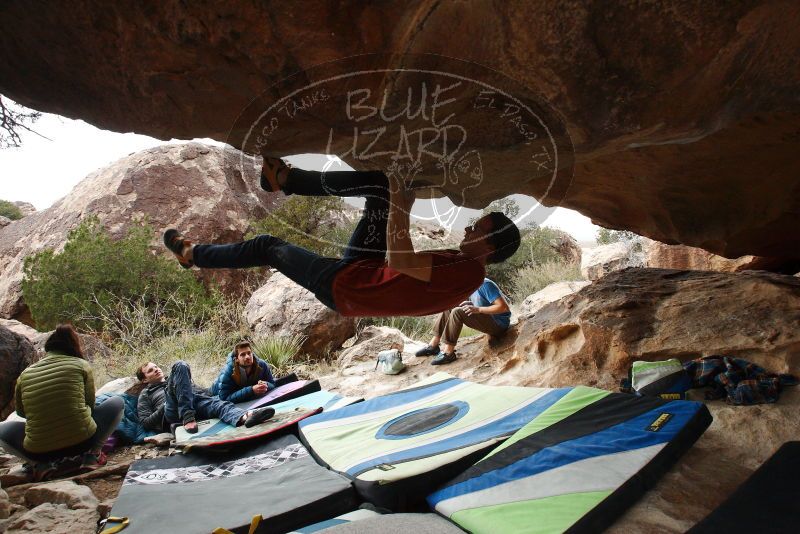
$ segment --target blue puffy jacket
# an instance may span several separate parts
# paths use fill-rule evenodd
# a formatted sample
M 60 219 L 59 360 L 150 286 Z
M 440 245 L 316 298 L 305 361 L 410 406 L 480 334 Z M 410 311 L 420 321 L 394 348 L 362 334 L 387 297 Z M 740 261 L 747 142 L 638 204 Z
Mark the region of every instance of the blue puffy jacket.
M 232 351 L 228 356 L 228 361 L 211 388 L 211 395 L 217 395 L 220 399 L 235 403 L 246 402 L 256 397 L 251 386 L 262 380 L 268 382 L 268 389 L 274 389 L 275 381 L 269 367 L 268 363 L 254 355 L 254 364 L 257 371 L 253 374 L 242 377 L 241 369 L 236 363 L 235 355 Z

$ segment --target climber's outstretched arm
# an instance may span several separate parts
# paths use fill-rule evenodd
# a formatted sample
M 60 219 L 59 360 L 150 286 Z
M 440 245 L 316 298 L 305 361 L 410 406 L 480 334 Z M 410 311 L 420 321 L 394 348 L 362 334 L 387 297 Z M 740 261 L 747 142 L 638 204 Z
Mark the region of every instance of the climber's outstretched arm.
M 389 177 L 390 195 L 390 202 L 387 229 L 387 254 L 388 264 L 390 268 L 419 280 L 427 282 L 431 280 L 433 257 L 430 253 L 415 253 L 410 235 L 410 210 L 415 198 L 414 193 L 406 190 L 404 182 L 400 179 L 395 177 Z

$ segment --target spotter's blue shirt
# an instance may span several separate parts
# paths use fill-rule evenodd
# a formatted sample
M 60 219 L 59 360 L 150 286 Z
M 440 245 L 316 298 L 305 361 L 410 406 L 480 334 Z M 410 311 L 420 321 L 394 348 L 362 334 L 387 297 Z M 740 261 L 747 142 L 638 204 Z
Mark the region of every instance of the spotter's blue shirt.
M 482 285 L 470 296 L 470 300 L 476 307 L 484 307 L 492 305 L 495 300 L 500 297 L 507 301 L 507 300 L 495 282 L 485 277 Z M 511 313 L 507 312 L 491 315 L 494 321 L 503 328 L 509 328 Z

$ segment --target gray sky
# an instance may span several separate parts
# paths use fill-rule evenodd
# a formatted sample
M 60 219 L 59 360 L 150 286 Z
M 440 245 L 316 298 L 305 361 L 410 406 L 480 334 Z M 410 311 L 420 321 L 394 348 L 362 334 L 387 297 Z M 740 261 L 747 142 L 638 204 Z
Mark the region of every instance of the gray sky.
M 50 139 L 49 140 L 27 132 L 22 133 L 22 148 L 0 150 L 0 199 L 30 202 L 38 209 L 44 209 L 66 194 L 80 181 L 90 173 L 134 152 L 163 144 L 160 140 L 132 133 L 123 134 L 99 129 L 82 121 L 77 121 L 50 114 L 45 114 L 33 125 L 33 129 Z M 514 198 L 521 207 L 521 214 L 529 213 L 522 222 L 532 219 L 545 226 L 561 228 L 583 243 L 593 242 L 598 227 L 592 225 L 589 219 L 575 211 L 561 208 L 545 210 L 533 198 L 514 194 Z M 463 228 L 478 212 L 464 208 L 460 210 L 447 199 L 418 200 L 411 213 L 416 217 L 457 229 Z M 329 159 L 323 155 L 303 155 L 289 158 L 294 165 L 309 169 L 320 169 Z M 222 144 L 206 138 L 197 141 L 220 145 Z M 170 143 L 180 143 L 185 141 L 174 140 Z

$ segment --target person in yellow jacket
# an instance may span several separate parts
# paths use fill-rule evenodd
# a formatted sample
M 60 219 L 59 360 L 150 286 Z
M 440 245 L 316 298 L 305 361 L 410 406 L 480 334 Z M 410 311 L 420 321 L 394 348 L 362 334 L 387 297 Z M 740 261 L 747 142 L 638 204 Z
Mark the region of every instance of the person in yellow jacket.
M 105 457 L 101 450 L 104 443 L 116 428 L 123 416 L 124 402 L 121 397 L 111 397 L 95 408 L 95 389 L 91 366 L 83 355 L 79 337 L 71 325 L 59 325 L 45 343 L 46 356 L 26 369 L 18 377 L 15 393 L 16 413 L 27 420 L 0 423 L 0 444 L 6 451 L 23 459 L 33 471 L 41 470 L 50 463 L 69 457 L 81 456 L 82 466 L 93 467 L 105 464 Z

